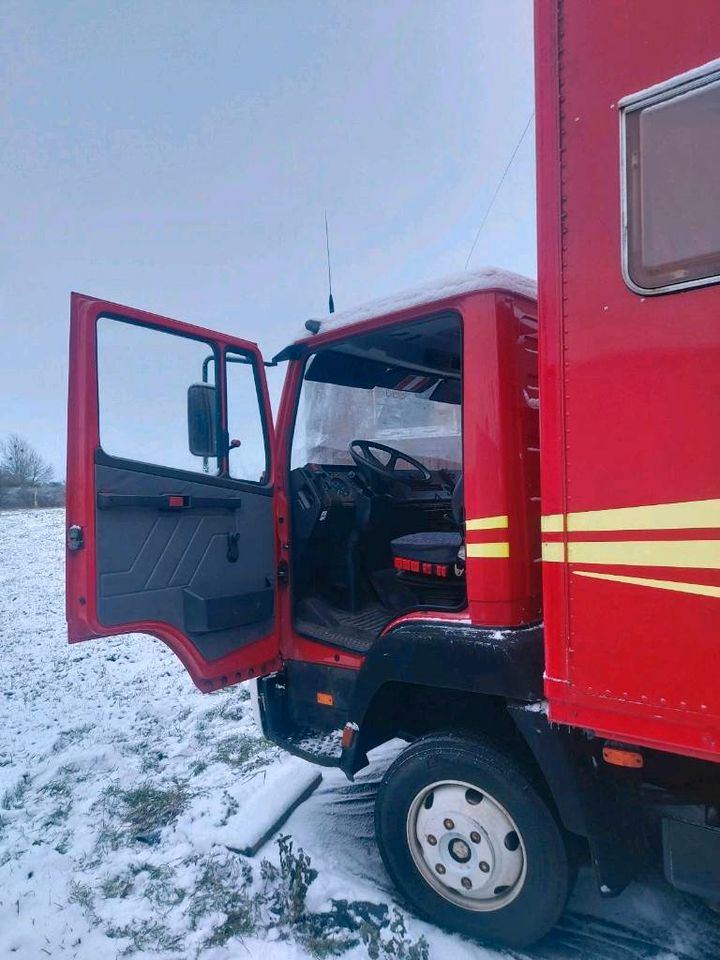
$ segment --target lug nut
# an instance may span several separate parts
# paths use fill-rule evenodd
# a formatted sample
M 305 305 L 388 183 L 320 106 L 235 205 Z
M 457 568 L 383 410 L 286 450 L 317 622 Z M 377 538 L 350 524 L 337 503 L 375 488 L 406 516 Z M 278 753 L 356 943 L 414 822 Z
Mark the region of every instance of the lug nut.
M 461 880 L 461 885 L 466 889 L 471 889 L 472 885 L 472 884 L 471 880 L 467 877 L 463 877 Z
M 473 843 L 480 843 L 481 841 L 481 836 L 477 831 L 473 831 L 472 833 L 471 831 L 470 837 Z
M 445 874 L 446 870 L 446 868 L 440 863 L 436 865 L 436 872 L 439 874 Z
M 428 835 L 427 837 L 427 841 L 430 845 L 434 846 L 437 845 L 437 838 L 433 835 Z
M 453 820 L 449 818 L 444 819 L 444 826 L 446 830 L 453 830 L 455 826 Z
M 479 868 L 483 873 L 487 873 L 490 871 L 490 867 L 488 863 L 482 860 L 479 864 Z

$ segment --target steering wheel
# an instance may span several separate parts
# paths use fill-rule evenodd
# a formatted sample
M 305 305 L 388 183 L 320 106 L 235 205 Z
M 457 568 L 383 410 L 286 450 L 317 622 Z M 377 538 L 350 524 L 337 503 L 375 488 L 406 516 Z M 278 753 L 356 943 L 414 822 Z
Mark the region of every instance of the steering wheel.
M 369 471 L 386 479 L 395 479 L 397 463 L 401 461 L 406 463 L 413 467 L 421 480 L 426 482 L 431 479 L 431 474 L 427 467 L 413 457 L 394 448 L 372 440 L 357 439 L 350 442 L 348 449 L 353 460 L 358 467 Z M 388 454 L 388 459 L 384 462 L 379 459 L 372 453 L 372 449 L 378 450 Z

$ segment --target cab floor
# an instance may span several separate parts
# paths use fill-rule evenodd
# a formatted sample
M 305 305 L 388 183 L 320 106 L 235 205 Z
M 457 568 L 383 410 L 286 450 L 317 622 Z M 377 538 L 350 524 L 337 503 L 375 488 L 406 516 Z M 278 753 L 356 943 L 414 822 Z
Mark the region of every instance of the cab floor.
M 295 617 L 295 627 L 299 632 L 312 638 L 357 652 L 365 652 L 370 649 L 382 629 L 396 614 L 378 602 L 367 602 L 360 610 L 353 613 L 334 606 L 319 598 L 308 598 L 299 603 Z

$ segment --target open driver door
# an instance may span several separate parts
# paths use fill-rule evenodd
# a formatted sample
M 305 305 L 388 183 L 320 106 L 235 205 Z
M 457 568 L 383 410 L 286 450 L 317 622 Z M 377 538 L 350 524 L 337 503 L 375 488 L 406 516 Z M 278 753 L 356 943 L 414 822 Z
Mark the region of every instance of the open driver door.
M 198 327 L 73 293 L 71 303 L 68 424 L 66 609 L 70 642 L 130 632 L 148 633 L 164 641 L 180 658 L 198 687 L 205 692 L 265 674 L 279 668 L 271 411 L 261 356 L 255 344 Z

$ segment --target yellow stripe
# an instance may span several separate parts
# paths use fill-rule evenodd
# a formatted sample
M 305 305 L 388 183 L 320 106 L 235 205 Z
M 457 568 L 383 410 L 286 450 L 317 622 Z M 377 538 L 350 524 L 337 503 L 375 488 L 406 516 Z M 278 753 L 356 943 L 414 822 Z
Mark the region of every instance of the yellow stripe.
M 544 542 L 542 545 L 542 560 L 546 562 L 564 562 L 565 558 L 565 544 L 562 542 Z
M 632 577 L 582 571 L 573 571 L 577 576 L 622 583 L 649 587 L 683 593 L 720 598 L 720 587 L 705 585 L 653 579 Z
M 567 515 L 567 531 L 637 530 L 711 528 L 720 528 L 720 499 L 705 500 L 651 505 L 580 512 L 572 512 Z
M 466 556 L 469 558 L 508 558 L 510 554 L 508 542 L 494 542 L 490 543 L 466 543 Z
M 690 540 L 688 541 L 628 541 L 606 542 L 574 542 L 568 544 L 568 559 L 570 563 L 582 563 L 597 564 L 720 569 L 720 540 Z
M 509 522 L 508 516 L 494 516 L 467 520 L 465 525 L 466 531 L 508 528 Z
M 541 517 L 541 530 L 544 532 L 564 532 L 564 514 L 555 514 L 553 515 L 546 515 Z

